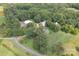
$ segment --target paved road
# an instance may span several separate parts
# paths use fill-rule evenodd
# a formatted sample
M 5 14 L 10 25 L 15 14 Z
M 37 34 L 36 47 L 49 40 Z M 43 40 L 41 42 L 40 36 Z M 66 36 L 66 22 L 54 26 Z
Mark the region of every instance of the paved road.
M 9 38 L 0 38 L 1 39 L 9 39 L 13 41 L 16 46 L 22 49 L 23 49 L 24 52 L 27 52 L 33 55 L 34 56 L 42 56 L 42 54 L 41 54 L 36 51 L 35 51 L 28 47 L 26 47 L 20 43 L 19 44 L 18 38 L 20 37 L 11 37 Z

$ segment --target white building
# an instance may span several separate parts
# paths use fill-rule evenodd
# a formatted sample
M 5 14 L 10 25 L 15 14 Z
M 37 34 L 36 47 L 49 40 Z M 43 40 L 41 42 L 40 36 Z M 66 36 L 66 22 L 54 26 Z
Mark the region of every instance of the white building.
M 25 20 L 24 23 L 24 24 L 28 25 L 26 24 L 31 23 L 34 21 L 29 20 Z
M 44 33 L 49 33 L 49 30 L 45 27 L 46 23 L 46 21 L 42 21 L 44 22 L 36 23 L 35 22 L 37 28 L 39 28 L 40 24 L 46 28 L 42 29 L 46 32 Z M 21 21 L 20 23 L 21 27 L 25 27 L 30 23 L 34 23 L 33 21 L 29 20 L 24 20 L 26 21 Z M 57 24 L 57 23 L 56 22 L 56 24 Z
M 26 21 L 22 21 L 20 22 L 21 26 L 22 27 L 26 27 L 27 25 L 27 24 L 31 23 L 35 23 L 33 21 L 29 20 L 24 20 Z M 40 24 L 45 27 L 46 23 L 46 21 L 42 21 L 44 22 L 36 23 L 36 27 L 39 27 L 39 23 Z

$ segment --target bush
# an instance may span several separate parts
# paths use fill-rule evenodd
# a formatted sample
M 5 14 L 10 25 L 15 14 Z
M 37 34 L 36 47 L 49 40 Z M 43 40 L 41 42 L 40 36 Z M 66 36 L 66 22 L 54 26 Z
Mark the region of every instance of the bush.
M 78 52 L 79 52 L 79 47 L 77 47 L 79 46 L 75 47 Z

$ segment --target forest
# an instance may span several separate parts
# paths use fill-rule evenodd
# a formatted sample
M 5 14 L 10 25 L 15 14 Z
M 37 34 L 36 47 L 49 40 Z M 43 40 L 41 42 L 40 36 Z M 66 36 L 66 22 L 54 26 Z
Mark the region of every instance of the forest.
M 24 36 L 24 37 L 19 39 L 19 43 L 26 47 L 27 47 L 27 46 L 33 50 L 38 52 L 39 53 L 43 55 L 54 56 L 74 56 L 79 55 L 79 4 L 77 3 L 18 3 L 12 4 L 14 3 L 8 4 L 3 4 L 5 3 L 1 4 L 0 5 L 1 6 L 2 6 L 0 9 L 0 37 L 5 37 L 3 38 L 8 37 L 8 38 L 13 37 L 17 37 Z M 2 41 L 0 41 L 0 43 L 2 43 Z M 3 7 L 3 9 L 1 9 L 1 8 Z M 29 55 L 31 55 L 30 53 Z M 2 10 L 4 11 L 1 11 Z M 28 22 L 30 23 L 27 23 Z M 0 45 L 1 47 L 1 44 Z

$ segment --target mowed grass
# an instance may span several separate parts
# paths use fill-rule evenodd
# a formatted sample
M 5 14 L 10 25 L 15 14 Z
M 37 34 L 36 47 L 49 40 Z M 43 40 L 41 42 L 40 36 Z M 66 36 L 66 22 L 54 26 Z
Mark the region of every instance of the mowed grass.
M 0 44 L 0 55 L 3 56 L 15 56 L 13 55 L 18 56 L 25 56 L 29 54 L 27 53 L 26 53 L 21 49 L 15 46 L 13 42 L 12 41 L 7 39 L 8 40 L 2 40 L 2 42 Z

